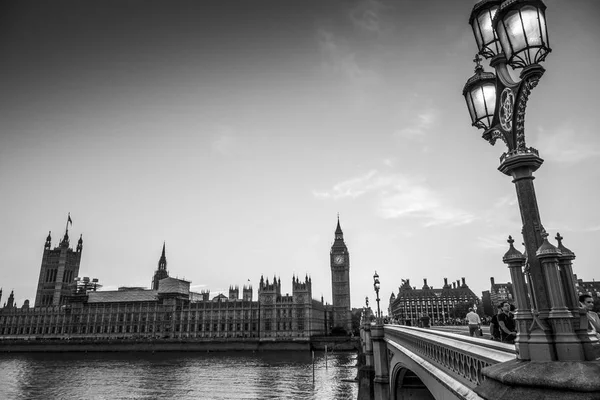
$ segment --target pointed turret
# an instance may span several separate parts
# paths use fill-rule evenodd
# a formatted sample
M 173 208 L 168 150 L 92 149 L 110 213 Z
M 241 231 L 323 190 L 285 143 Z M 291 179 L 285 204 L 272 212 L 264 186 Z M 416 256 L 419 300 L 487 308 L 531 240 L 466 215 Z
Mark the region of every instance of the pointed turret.
M 343 242 L 343 232 L 340 225 L 339 214 L 338 215 L 337 222 L 337 226 L 335 232 L 335 240 L 342 240 Z
M 50 249 L 51 247 L 51 231 L 49 231 L 49 233 L 46 239 L 45 246 L 44 244 L 44 249 Z
M 162 253 L 158 263 L 158 268 L 155 272 L 152 282 L 152 290 L 158 290 L 159 282 L 161 280 L 169 277 L 167 269 L 166 251 L 166 242 L 163 243 Z
M 166 244 L 166 242 L 163 242 L 162 254 L 158 263 L 158 269 L 161 270 L 166 270 L 167 263 L 166 258 L 165 250 Z
M 81 252 L 83 247 L 82 233 L 81 235 L 80 233 L 80 238 L 79 238 L 76 250 L 77 252 Z
M 7 301 L 6 307 L 8 308 L 12 308 L 14 305 L 14 290 L 12 290 Z

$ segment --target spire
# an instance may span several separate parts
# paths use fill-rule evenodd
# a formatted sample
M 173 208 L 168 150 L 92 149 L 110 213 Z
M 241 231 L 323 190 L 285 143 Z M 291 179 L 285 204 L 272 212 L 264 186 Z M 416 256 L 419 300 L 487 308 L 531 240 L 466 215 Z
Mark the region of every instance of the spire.
M 342 229 L 341 229 L 339 217 L 339 213 L 338 212 L 337 221 L 337 225 L 336 230 L 335 232 L 337 237 L 337 234 L 339 234 L 343 235 Z
M 167 263 L 166 259 L 165 250 L 166 242 L 163 242 L 162 254 L 161 255 L 158 265 L 158 269 L 161 270 L 166 270 Z
M 83 245 L 82 234 L 80 234 L 80 237 L 78 241 L 77 248 L 77 252 L 81 252 L 82 250 Z
M 7 306 L 8 308 L 12 308 L 14 305 L 14 290 L 12 290 L 10 294 L 7 302 Z
M 155 271 L 152 282 L 152 290 L 158 290 L 160 280 L 164 279 L 169 277 L 167 269 L 167 263 L 165 253 L 165 247 L 166 243 L 163 242 L 162 254 L 158 263 L 158 269 Z
M 50 249 L 51 245 L 51 231 L 49 231 L 49 233 L 46 239 L 46 241 L 44 247 L 46 249 Z
M 339 214 L 338 214 L 336 230 L 335 231 L 335 241 L 338 245 L 340 242 L 343 243 L 343 232 L 341 228 L 339 217 Z

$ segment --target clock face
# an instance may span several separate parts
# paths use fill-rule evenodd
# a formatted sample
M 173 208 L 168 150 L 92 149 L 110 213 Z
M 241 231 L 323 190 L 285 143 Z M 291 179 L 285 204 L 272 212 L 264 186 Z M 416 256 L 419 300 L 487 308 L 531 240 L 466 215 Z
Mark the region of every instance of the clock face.
M 344 256 L 342 255 L 336 255 L 334 259 L 334 263 L 339 265 L 344 263 Z

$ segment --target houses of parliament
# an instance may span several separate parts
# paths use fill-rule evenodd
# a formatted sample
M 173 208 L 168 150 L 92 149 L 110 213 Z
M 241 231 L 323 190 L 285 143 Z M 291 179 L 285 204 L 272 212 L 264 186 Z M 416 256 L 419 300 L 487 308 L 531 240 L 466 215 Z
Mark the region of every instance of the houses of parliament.
M 298 339 L 326 335 L 332 332 L 351 332 L 349 256 L 338 217 L 333 244 L 329 255 L 332 278 L 332 305 L 325 304 L 323 299 L 313 299 L 311 277 L 291 277 L 292 294 L 281 295 L 281 278 L 260 278 L 256 301 L 251 284 L 241 287 L 231 286 L 227 295 L 219 294 L 211 298 L 209 291 L 190 292 L 190 281 L 169 277 L 164 243 L 157 268 L 152 278 L 150 288 L 134 287 L 121 287 L 117 290 L 103 291 L 97 281 L 78 277 L 84 238 L 80 236 L 74 251 L 70 244 L 68 225 L 57 247 L 52 248 L 50 233 L 45 241 L 35 300 L 32 307 L 27 299 L 19 308 L 15 305 L 12 291 L 0 312 L 0 339 L 67 339 L 190 339 L 207 340 L 219 338 Z

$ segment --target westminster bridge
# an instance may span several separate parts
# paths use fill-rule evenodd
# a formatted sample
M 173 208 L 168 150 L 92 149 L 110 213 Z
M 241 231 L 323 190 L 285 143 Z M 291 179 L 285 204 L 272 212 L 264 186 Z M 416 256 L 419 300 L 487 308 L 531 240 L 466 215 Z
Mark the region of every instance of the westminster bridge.
M 389 324 L 363 323 L 361 327 L 361 349 L 364 355 L 364 365 L 359 373 L 361 387 L 358 399 L 392 400 L 401 399 L 480 399 L 501 398 L 524 395 L 527 391 L 517 391 L 509 395 L 506 388 L 494 380 L 502 381 L 507 371 L 488 371 L 490 366 L 501 364 L 509 367 L 509 373 L 518 373 L 520 366 L 514 345 L 439 330 Z M 553 368 L 547 369 L 545 381 L 527 382 L 527 371 L 523 375 L 523 385 L 537 388 L 527 394 L 527 399 L 561 399 L 565 398 L 588 399 L 600 399 L 597 380 L 590 381 L 583 375 L 591 372 L 582 370 L 573 371 L 569 364 L 555 362 Z M 598 361 L 589 366 L 598 372 Z M 489 396 L 490 390 L 505 392 Z M 487 388 L 482 390 L 482 384 L 487 381 Z

